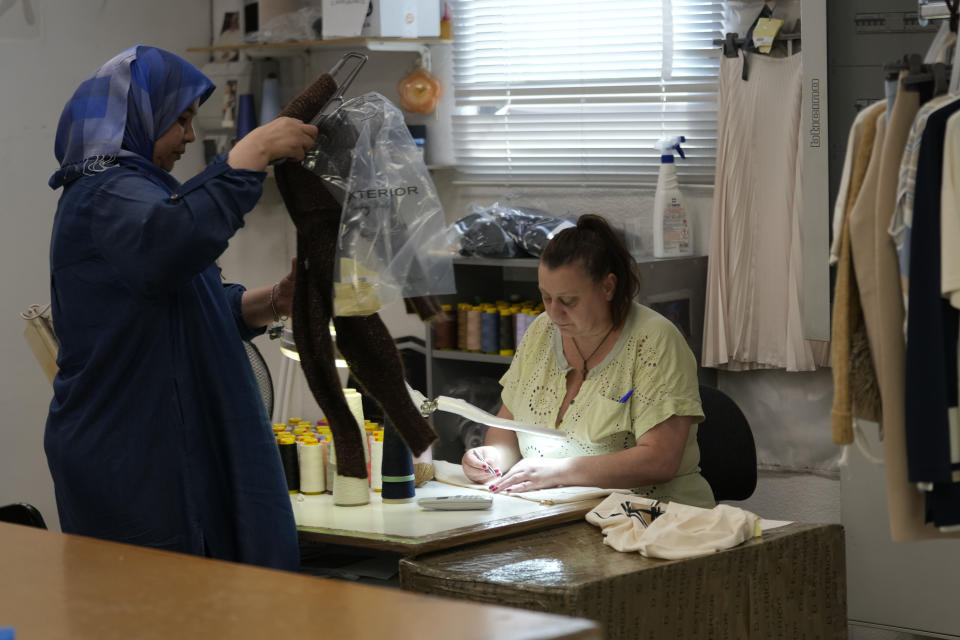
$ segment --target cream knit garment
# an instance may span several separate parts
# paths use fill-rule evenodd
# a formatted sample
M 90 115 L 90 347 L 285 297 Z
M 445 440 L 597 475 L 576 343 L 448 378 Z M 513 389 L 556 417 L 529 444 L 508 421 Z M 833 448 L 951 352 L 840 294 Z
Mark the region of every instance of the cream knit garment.
M 635 551 L 647 557 L 673 560 L 704 555 L 736 546 L 759 534 L 759 517 L 750 512 L 724 504 L 707 509 L 676 503 L 666 503 L 627 494 L 611 494 L 585 516 L 591 524 L 601 527 L 605 544 L 619 551 Z

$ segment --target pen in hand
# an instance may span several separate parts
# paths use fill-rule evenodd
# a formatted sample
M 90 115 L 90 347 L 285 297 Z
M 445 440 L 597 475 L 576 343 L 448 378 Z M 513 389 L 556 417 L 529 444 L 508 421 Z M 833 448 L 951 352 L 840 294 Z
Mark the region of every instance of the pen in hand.
M 483 470 L 486 471 L 492 475 L 496 475 L 497 477 L 501 477 L 502 475 L 499 470 L 492 468 L 486 460 L 480 455 L 476 449 L 473 449 L 472 452 L 477 459 L 482 465 Z

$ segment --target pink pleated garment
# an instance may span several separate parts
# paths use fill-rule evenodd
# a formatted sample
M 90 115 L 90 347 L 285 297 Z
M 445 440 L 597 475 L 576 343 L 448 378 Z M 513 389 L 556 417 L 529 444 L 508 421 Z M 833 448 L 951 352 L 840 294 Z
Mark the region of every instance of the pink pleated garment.
M 802 67 L 801 54 L 779 59 L 749 53 L 749 80 L 742 80 L 743 53 L 738 58 L 722 58 L 719 83 L 717 165 L 710 241 L 702 365 L 732 370 L 783 368 L 790 372 L 812 370 L 828 361 L 828 343 L 803 338 L 802 303 L 802 261 L 800 219 L 802 210 L 801 111 Z

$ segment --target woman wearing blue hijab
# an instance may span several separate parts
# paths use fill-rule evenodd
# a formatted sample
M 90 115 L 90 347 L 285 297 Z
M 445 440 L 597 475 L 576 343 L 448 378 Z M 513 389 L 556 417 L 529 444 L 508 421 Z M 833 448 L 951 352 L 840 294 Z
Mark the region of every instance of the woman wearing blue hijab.
M 266 164 L 280 158 L 302 159 L 317 135 L 316 128 L 291 118 L 279 118 L 251 132 L 194 178 L 181 185 L 169 172 L 195 137 L 192 120 L 215 86 L 194 66 L 168 51 L 137 45 L 112 58 L 78 88 L 63 110 L 54 147 L 61 168 L 49 179 L 51 188 L 63 188 L 55 217 L 51 243 L 51 297 L 54 327 L 60 342 L 59 363 L 45 434 L 45 448 L 54 483 L 61 528 L 65 532 L 296 571 L 299 561 L 296 533 L 289 497 L 269 422 L 241 341 L 259 334 L 277 311 L 289 315 L 295 274 L 291 272 L 278 285 L 252 290 L 223 282 L 215 262 L 261 195 Z

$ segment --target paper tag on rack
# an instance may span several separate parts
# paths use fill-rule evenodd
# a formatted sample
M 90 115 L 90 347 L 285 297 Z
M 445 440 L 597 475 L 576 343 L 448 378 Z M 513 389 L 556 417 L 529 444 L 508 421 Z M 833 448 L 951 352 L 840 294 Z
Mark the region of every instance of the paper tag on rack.
M 753 32 L 753 39 L 754 45 L 760 53 L 769 54 L 776 36 L 783 24 L 783 20 L 772 18 L 759 18 Z

